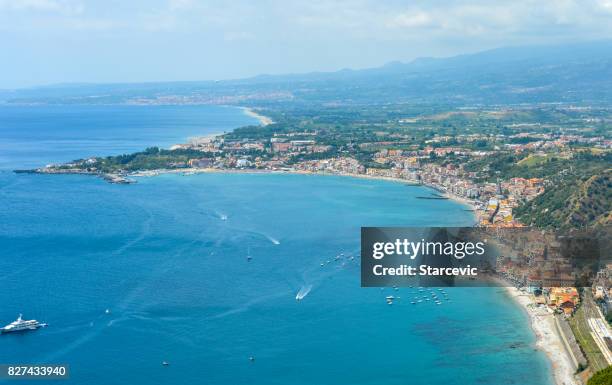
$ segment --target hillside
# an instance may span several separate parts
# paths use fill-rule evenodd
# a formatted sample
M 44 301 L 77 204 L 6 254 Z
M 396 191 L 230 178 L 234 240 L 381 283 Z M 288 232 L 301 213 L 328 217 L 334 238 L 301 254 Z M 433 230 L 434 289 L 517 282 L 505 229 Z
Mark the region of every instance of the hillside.
M 589 173 L 564 178 L 556 184 L 547 188 L 544 193 L 517 210 L 517 215 L 522 222 L 540 227 L 572 228 L 610 224 L 612 219 L 612 169 L 607 169 L 593 175 Z
M 538 103 L 608 103 L 612 101 L 612 42 L 604 41 L 561 46 L 515 47 L 503 48 L 472 54 L 440 59 L 424 58 L 408 63 L 394 62 L 378 68 L 362 70 L 343 70 L 335 72 L 282 75 L 263 75 L 247 79 L 216 81 L 170 82 L 127 84 L 71 84 L 0 92 L 0 101 L 11 103 L 144 103 L 174 104 L 179 103 L 210 103 L 260 106 L 297 105 L 350 105 L 400 103 L 427 103 L 452 105 Z

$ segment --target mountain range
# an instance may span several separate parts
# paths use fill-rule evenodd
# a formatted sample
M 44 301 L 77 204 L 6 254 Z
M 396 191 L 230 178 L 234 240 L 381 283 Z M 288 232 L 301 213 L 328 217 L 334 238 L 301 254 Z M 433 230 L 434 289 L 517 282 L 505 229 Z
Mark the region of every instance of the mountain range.
M 535 103 L 559 103 L 606 104 L 612 101 L 612 40 L 553 46 L 508 47 L 446 58 L 421 58 L 408 63 L 393 62 L 377 68 L 358 70 L 343 69 L 339 71 L 281 75 L 264 75 L 238 80 L 98 84 L 64 84 L 16 90 L 0 90 L 0 103 L 200 103 L 234 104 L 263 106 L 282 103 L 350 105 L 400 103 L 440 103 L 457 106 Z

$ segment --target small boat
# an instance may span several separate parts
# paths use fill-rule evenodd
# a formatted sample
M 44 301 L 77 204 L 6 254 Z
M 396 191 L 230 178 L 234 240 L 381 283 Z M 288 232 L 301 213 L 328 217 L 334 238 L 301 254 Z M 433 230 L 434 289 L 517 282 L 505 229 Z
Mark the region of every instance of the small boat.
M 166 361 L 162 361 L 162 366 L 169 366 L 169 363 Z
M 252 362 L 256 361 L 255 360 L 255 359 L 252 355 L 250 358 L 249 356 L 249 361 Z
M 105 312 L 105 314 L 110 314 L 111 313 L 110 309 L 106 309 Z

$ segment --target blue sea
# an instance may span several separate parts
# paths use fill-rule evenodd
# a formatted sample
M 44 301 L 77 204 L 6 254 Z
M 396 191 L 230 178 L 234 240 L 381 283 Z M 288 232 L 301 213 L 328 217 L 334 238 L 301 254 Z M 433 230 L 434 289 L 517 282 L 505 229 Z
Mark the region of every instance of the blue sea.
M 438 307 L 432 303 L 409 304 L 416 289 L 360 288 L 359 260 L 359 226 L 457 226 L 473 224 L 472 214 L 456 202 L 416 199 L 423 189 L 392 182 L 330 176 L 238 174 L 163 175 L 139 179 L 135 185 L 114 185 L 89 176 L 13 174 L 10 169 L 32 167 L 94 155 L 113 154 L 180 142 L 191 136 L 227 131 L 238 126 L 257 123 L 236 108 L 205 106 L 174 107 L 100 106 L 26 106 L 0 108 L 0 324 L 11 322 L 18 314 L 50 323 L 47 328 L 24 334 L 0 336 L 0 364 L 33 363 L 69 363 L 70 380 L 49 382 L 91 385 L 137 384 L 362 385 L 449 385 L 488 384 L 551 385 L 550 364 L 535 347 L 527 316 L 498 288 L 447 288 L 451 300 Z M 391 294 L 404 298 L 388 306 L 384 297 Z M 295 298 L 298 291 L 305 297 L 298 302 Z

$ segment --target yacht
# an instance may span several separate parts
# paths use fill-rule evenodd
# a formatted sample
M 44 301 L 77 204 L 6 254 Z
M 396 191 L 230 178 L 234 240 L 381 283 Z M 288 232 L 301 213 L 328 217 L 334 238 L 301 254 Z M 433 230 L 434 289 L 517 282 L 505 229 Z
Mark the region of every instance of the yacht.
M 39 328 L 47 326 L 47 323 L 41 323 L 36 320 L 22 320 L 22 314 L 20 314 L 17 320 L 5 326 L 0 329 L 0 333 L 4 333 L 17 332 L 22 331 L 35 330 Z

